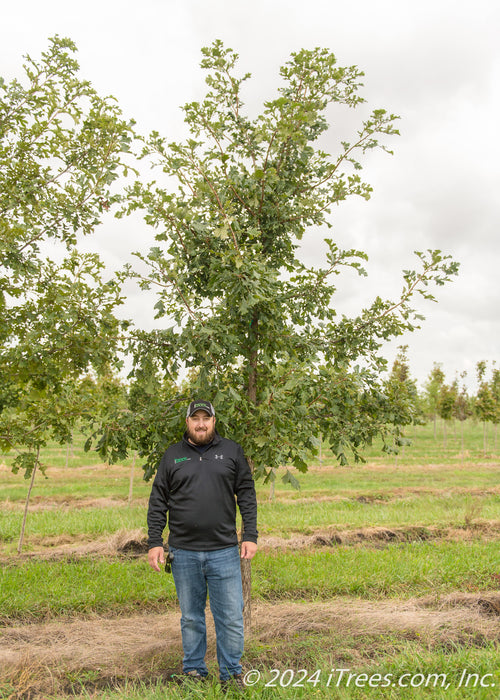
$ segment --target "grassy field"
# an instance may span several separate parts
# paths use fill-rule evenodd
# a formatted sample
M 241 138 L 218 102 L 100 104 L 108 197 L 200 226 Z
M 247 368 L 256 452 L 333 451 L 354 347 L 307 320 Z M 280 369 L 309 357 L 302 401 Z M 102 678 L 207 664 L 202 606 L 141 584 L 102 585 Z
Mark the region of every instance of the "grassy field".
M 269 485 L 258 484 L 260 548 L 252 567 L 253 625 L 247 639 L 244 667 L 249 672 L 246 696 L 268 698 L 498 698 L 500 693 L 499 632 L 500 602 L 500 461 L 495 449 L 495 434 L 489 429 L 485 452 L 482 426 L 468 421 L 464 427 L 464 449 L 459 427 L 448 426 L 445 446 L 442 426 L 418 426 L 412 434 L 414 444 L 396 457 L 381 454 L 376 445 L 366 453 L 366 463 L 339 468 L 325 447 L 306 475 L 300 475 L 301 489 L 295 492 L 277 480 L 272 493 Z M 36 475 L 21 557 L 16 551 L 28 482 L 10 472 L 6 457 L 0 470 L 0 697 L 23 698 L 211 698 L 219 697 L 212 631 L 207 659 L 214 678 L 202 688 L 179 687 L 171 677 L 180 671 L 179 614 L 171 576 L 152 572 L 145 561 L 145 515 L 150 485 L 141 480 L 140 464 L 102 465 L 75 442 L 72 456 L 56 445 L 42 455 L 48 476 Z M 130 497 L 131 467 L 134 479 Z

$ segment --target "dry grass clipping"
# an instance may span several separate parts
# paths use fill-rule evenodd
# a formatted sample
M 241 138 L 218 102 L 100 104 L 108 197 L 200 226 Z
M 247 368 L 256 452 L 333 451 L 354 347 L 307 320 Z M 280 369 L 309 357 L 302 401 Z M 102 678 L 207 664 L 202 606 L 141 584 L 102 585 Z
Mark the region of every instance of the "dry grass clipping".
M 89 620 L 74 620 L 15 626 L 3 628 L 0 637 L 0 686 L 8 682 L 16 688 L 12 698 L 29 697 L 62 689 L 65 674 L 84 671 L 97 673 L 102 682 L 128 678 L 150 678 L 179 667 L 182 655 L 179 611 L 164 614 L 140 615 L 110 619 L 97 617 Z M 358 638 L 360 645 L 373 636 L 388 634 L 406 639 L 420 639 L 426 647 L 445 644 L 482 644 L 499 639 L 500 593 L 460 594 L 440 598 L 371 601 L 343 598 L 323 603 L 255 603 L 252 613 L 254 625 L 250 635 L 259 642 L 292 641 L 312 634 L 339 639 L 343 637 Z M 209 659 L 215 659 L 213 623 L 208 612 Z

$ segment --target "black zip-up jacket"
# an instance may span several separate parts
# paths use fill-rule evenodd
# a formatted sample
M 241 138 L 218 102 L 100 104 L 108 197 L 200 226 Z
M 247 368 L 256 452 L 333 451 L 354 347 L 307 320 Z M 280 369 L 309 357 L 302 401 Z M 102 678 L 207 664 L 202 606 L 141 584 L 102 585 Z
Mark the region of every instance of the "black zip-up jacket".
M 205 452 L 201 453 L 183 437 L 182 441 L 168 448 L 161 459 L 153 484 L 150 497 L 147 517 L 149 541 L 149 548 L 163 545 L 162 533 L 166 525 L 168 512 L 169 545 L 182 549 L 201 551 L 220 549 L 237 544 L 236 521 L 236 500 L 243 520 L 244 541 L 257 542 L 257 507 L 254 483 L 249 466 L 240 445 L 215 433 L 213 442 Z

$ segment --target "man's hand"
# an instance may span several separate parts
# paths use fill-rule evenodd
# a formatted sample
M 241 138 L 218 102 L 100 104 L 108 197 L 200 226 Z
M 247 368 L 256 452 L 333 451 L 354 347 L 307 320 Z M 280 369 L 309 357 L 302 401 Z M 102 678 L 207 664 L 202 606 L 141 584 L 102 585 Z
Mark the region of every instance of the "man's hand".
M 164 551 L 163 547 L 158 546 L 153 548 L 149 549 L 148 554 L 148 563 L 155 571 L 160 572 L 160 564 L 162 567 L 165 563 L 165 558 Z
M 253 542 L 247 541 L 243 541 L 241 545 L 241 559 L 252 559 L 257 551 L 257 544 Z

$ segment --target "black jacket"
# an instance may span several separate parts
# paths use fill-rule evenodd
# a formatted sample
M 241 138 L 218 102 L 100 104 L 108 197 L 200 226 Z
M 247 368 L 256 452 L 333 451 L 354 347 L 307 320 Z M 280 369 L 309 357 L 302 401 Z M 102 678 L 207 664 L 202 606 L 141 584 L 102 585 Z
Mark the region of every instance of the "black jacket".
M 240 445 L 216 433 L 212 444 L 204 453 L 200 453 L 186 438 L 167 449 L 160 462 L 151 491 L 147 518 L 149 541 L 149 548 L 163 545 L 162 534 L 166 524 L 168 512 L 169 545 L 183 549 L 200 551 L 220 549 L 237 544 L 236 521 L 236 499 L 243 520 L 244 540 L 257 542 L 256 516 L 257 510 L 255 489 L 251 472 Z

